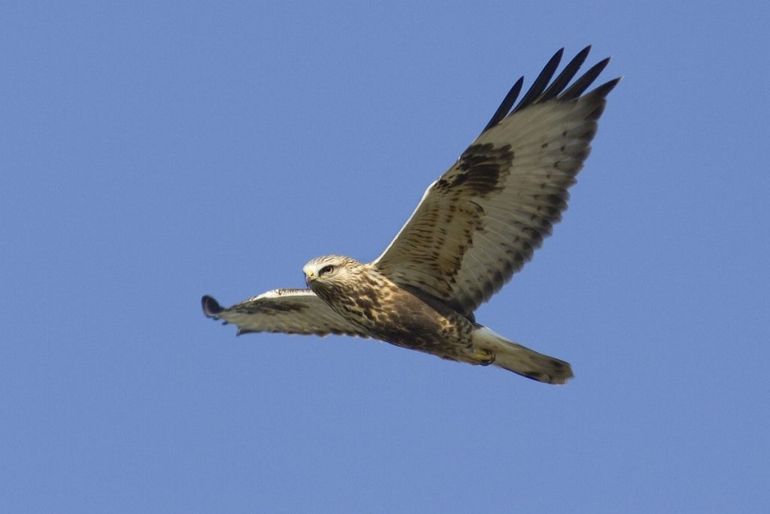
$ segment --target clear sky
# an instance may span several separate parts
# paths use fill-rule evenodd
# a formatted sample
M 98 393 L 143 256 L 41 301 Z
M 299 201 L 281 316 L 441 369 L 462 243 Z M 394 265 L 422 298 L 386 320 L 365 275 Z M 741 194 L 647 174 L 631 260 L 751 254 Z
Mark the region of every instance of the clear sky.
M 492 512 L 770 512 L 770 235 L 768 146 L 770 18 L 765 2 L 349 2 L 3 2 L 0 12 L 0 324 L 0 513 Z M 261 334 L 242 336 L 203 317 L 198 301 L 207 292 L 228 305 L 271 288 L 302 286 L 302 264 L 318 254 L 343 253 L 368 261 L 378 255 L 404 222 L 428 185 L 469 145 L 519 74 L 531 80 L 555 50 L 565 45 L 569 57 L 591 42 L 590 63 L 613 56 L 603 78 L 625 77 L 612 95 L 564 220 L 520 274 L 476 314 L 479 320 L 501 334 L 571 362 L 577 378 L 562 388 L 540 384 L 500 370 L 456 364 L 373 341 Z

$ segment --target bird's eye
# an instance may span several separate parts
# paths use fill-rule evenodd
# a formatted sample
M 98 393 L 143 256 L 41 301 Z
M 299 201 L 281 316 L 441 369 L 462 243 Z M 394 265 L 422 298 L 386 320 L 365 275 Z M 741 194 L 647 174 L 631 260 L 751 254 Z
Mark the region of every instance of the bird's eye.
M 322 276 L 328 273 L 330 273 L 334 270 L 334 266 L 332 265 L 327 265 L 322 268 L 321 268 L 319 272 L 319 276 Z

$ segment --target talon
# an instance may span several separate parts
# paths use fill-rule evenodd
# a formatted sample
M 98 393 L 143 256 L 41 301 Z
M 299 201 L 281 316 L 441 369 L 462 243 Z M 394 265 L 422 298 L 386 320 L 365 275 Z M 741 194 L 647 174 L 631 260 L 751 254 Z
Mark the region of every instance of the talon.
M 477 361 L 479 365 L 486 366 L 490 365 L 494 363 L 496 358 L 496 354 L 488 350 L 476 349 L 474 357 Z

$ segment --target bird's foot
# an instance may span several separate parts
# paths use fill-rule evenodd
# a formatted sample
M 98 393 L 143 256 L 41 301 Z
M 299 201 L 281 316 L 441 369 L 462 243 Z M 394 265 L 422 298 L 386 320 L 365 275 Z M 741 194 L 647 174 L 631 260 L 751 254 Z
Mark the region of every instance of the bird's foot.
M 470 356 L 474 363 L 479 365 L 486 366 L 493 364 L 495 361 L 496 355 L 491 351 L 479 348 L 472 348 Z

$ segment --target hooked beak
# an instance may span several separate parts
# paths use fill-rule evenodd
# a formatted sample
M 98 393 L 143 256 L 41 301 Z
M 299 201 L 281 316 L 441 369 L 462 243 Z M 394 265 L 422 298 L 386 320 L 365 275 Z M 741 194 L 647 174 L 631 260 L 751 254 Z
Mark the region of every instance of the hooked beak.
M 308 287 L 310 287 L 311 283 L 315 280 L 316 276 L 315 272 L 311 270 L 304 272 L 305 276 L 305 282 Z

